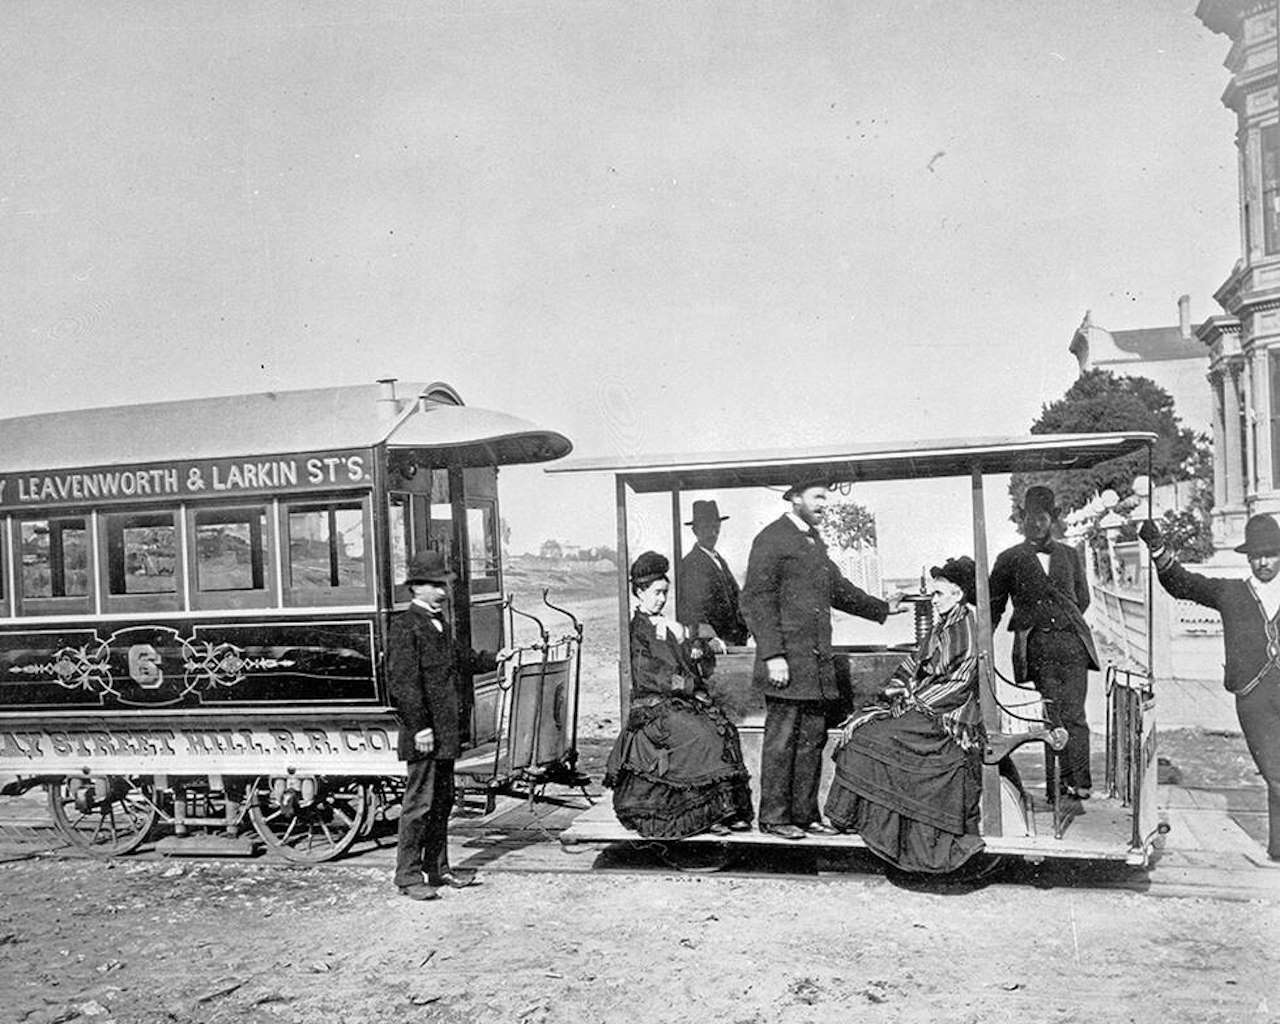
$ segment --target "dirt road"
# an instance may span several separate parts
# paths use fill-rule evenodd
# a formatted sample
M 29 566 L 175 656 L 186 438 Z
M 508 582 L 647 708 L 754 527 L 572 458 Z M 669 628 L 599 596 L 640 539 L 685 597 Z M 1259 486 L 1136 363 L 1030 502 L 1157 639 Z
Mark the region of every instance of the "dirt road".
M 250 862 L 185 864 L 157 861 L 119 864 L 63 860 L 0 865 L 0 984 L 3 1019 L 38 1024 L 57 1022 L 375 1021 L 664 1022 L 858 1021 L 863 1022 L 1197 1022 L 1280 1022 L 1280 905 L 1269 903 L 1155 898 L 1134 893 L 996 885 L 987 888 L 914 891 L 877 876 L 844 875 L 827 878 L 693 876 L 632 872 L 568 875 L 489 872 L 482 885 L 423 905 L 392 895 L 385 870 L 348 865 L 307 870 Z
M 773 858 L 732 874 L 680 875 L 643 856 L 604 858 L 563 852 L 541 825 L 496 836 L 493 824 L 457 822 L 458 861 L 489 866 L 482 886 L 419 905 L 393 894 L 388 844 L 339 863 L 306 869 L 273 862 L 130 859 L 110 863 L 53 857 L 0 863 L 0 1022 L 118 1024 L 253 1022 L 572 1022 L 932 1022 L 1280 1024 L 1280 905 L 1269 869 L 1251 863 L 1266 819 L 1257 780 L 1240 738 L 1182 730 L 1161 738 L 1180 788 L 1166 791 L 1179 823 L 1148 887 L 1141 878 L 1024 870 L 987 885 L 909 883 L 867 863 L 845 871 Z M 587 622 L 581 728 L 584 763 L 595 777 L 616 729 L 616 612 L 612 598 L 586 594 L 574 606 Z

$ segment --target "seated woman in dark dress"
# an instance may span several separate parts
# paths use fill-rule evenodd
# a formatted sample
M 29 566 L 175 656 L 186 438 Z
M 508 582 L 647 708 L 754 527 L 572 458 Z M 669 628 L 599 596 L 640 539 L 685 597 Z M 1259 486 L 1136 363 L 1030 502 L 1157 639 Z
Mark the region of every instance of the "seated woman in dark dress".
M 894 671 L 881 698 L 846 719 L 834 756 L 836 770 L 826 804 L 827 818 L 841 831 L 859 833 L 870 850 L 903 870 L 940 873 L 957 869 L 984 846 L 978 833 L 983 733 L 977 698 L 977 637 L 973 605 L 976 599 L 974 561 L 962 556 L 932 569 L 933 624 L 918 650 Z
M 661 615 L 669 594 L 668 560 L 656 552 L 644 552 L 630 569 L 631 588 L 638 605 L 630 624 L 631 666 L 630 713 L 607 762 L 605 785 L 613 789 L 613 808 L 621 823 L 647 837 L 678 838 L 708 831 L 718 834 L 749 829 L 752 811 L 748 772 L 743 762 L 737 729 L 710 700 L 704 682 L 714 664 L 714 642 L 690 637 L 685 626 Z

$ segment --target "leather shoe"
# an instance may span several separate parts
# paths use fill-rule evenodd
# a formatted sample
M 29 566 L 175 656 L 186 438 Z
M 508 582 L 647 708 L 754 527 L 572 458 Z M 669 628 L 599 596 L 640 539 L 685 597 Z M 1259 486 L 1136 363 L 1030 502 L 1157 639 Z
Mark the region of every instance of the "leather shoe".
M 724 836 L 729 835 L 731 831 L 729 826 L 722 822 L 717 822 L 709 825 L 706 831 L 710 834 L 720 836 Z
M 805 826 L 804 831 L 810 835 L 826 836 L 839 834 L 840 830 L 832 826 L 821 821 L 817 821 Z
M 800 840 L 805 838 L 807 834 L 803 829 L 791 824 L 762 824 L 758 827 L 762 833 L 775 835 L 788 840 Z
M 399 886 L 399 893 L 411 899 L 422 901 L 434 900 L 439 898 L 439 892 L 433 887 L 424 883 L 419 883 L 406 886 Z
M 1067 787 L 1067 794 L 1081 801 L 1087 800 L 1091 798 L 1091 789 L 1087 787 Z
M 475 871 L 461 869 L 445 873 L 437 877 L 428 877 L 429 886 L 444 887 L 449 887 L 458 889 L 480 884 L 480 879 Z
M 733 832 L 747 832 L 751 830 L 751 822 L 745 819 L 737 819 L 728 823 L 729 830 Z

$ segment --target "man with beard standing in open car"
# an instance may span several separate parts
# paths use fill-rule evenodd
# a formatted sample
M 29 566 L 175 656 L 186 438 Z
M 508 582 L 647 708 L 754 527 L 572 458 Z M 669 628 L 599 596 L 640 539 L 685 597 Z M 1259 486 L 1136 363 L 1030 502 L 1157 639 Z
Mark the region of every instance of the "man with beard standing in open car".
M 1233 550 L 1246 555 L 1252 575 L 1248 580 L 1210 578 L 1191 572 L 1178 563 L 1153 522 L 1144 520 L 1138 535 L 1150 549 L 1160 583 L 1171 596 L 1217 610 L 1222 618 L 1225 650 L 1224 687 L 1235 696 L 1237 714 L 1246 743 L 1267 788 L 1269 819 L 1268 859 L 1280 864 L 1280 527 L 1270 515 L 1254 515 L 1247 521 L 1244 542 Z
M 830 835 L 837 831 L 822 821 L 817 801 L 827 731 L 826 714 L 831 702 L 839 698 L 832 649 L 831 608 L 880 623 L 901 609 L 902 594 L 894 594 L 888 602 L 869 595 L 847 580 L 830 558 L 816 527 L 822 521 L 828 498 L 828 481 L 809 478 L 795 481 L 782 495 L 792 508 L 760 532 L 753 541 L 741 603 L 742 613 L 756 641 L 755 684 L 764 690 L 766 709 L 760 777 L 759 831 L 798 841 L 808 835 Z

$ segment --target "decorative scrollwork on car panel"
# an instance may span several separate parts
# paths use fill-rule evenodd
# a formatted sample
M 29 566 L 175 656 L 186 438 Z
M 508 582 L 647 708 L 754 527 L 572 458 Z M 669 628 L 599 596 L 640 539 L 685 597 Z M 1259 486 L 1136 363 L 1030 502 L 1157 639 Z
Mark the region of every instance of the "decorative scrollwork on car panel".
M 14 674 L 51 678 L 66 689 L 82 689 L 91 692 L 102 692 L 110 687 L 111 674 L 108 645 L 100 641 L 96 645 L 88 644 L 78 647 L 62 647 L 55 651 L 48 661 L 11 666 L 9 671 Z
M 189 679 L 194 677 L 197 684 L 204 681 L 210 687 L 231 687 L 242 681 L 248 673 L 265 669 L 292 667 L 292 660 L 263 657 L 257 658 L 245 658 L 243 649 L 233 644 L 188 640 L 182 642 L 184 655 L 184 665 Z

